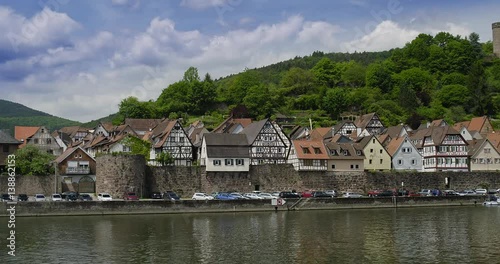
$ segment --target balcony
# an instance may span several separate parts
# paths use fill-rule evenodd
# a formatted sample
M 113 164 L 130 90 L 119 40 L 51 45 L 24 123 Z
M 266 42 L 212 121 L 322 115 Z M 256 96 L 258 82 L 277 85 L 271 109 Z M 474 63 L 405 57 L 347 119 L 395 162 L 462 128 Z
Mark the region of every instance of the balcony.
M 66 174 L 90 174 L 90 168 L 88 167 L 67 167 L 66 170 Z

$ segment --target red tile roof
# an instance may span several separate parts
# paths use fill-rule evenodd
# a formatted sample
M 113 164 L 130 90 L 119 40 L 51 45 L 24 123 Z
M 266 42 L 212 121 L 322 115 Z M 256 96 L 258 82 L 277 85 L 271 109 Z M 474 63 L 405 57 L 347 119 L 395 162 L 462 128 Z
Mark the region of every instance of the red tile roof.
M 17 140 L 22 142 L 22 143 L 19 147 L 19 148 L 23 148 L 26 144 L 27 140 L 28 139 L 34 135 L 40 128 L 40 127 L 17 126 L 16 126 L 15 127 L 15 137 Z
M 329 159 L 329 157 L 325 147 L 322 140 L 295 140 L 294 139 L 293 144 L 295 148 L 296 154 L 299 159 Z M 320 150 L 318 151 L 321 153 L 316 154 L 315 152 L 315 148 Z M 308 149 L 307 150 L 308 153 L 304 153 L 304 149 Z

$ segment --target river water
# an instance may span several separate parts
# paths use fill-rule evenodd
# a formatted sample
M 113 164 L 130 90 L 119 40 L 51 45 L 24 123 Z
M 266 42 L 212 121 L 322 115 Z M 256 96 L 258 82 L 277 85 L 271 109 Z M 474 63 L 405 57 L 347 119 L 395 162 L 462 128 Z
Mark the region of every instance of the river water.
M 160 215 L 37 217 L 16 218 L 16 257 L 7 256 L 7 218 L 0 218 L 0 236 L 2 243 L 0 255 L 0 263 L 500 263 L 500 207 L 485 207 L 479 206 L 473 207 L 337 210 L 243 213 Z

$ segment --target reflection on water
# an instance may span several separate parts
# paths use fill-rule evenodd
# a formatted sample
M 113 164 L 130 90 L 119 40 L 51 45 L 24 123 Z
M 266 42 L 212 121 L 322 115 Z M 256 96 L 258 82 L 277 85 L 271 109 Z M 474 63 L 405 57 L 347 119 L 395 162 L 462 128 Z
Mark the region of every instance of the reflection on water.
M 16 218 L 16 263 L 213 263 L 426 263 L 496 263 L 500 256 L 500 207 L 479 207 L 392 209 L 353 210 L 333 211 L 302 211 L 286 212 L 206 214 L 123 216 L 49 217 Z M 14 263 L 14 259 L 9 258 L 3 241 L 0 263 Z M 7 237 L 7 218 L 1 218 L 0 237 Z

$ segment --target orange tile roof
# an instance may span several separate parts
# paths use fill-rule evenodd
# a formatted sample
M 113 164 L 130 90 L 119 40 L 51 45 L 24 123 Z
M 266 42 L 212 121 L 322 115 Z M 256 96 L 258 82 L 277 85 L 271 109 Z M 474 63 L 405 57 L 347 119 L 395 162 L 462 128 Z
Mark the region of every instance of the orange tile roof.
M 329 159 L 329 157 L 325 147 L 322 141 L 323 140 L 294 140 L 293 143 L 298 159 Z M 314 148 L 318 148 L 319 149 L 321 153 L 317 154 L 315 152 Z M 309 153 L 304 153 L 303 149 L 307 149 Z
M 405 137 L 397 137 L 399 138 L 395 138 L 390 141 L 386 148 L 387 152 L 390 154 L 391 158 L 399 148 L 403 141 L 404 141 Z
M 455 130 L 460 131 L 462 127 L 464 127 L 468 128 L 470 121 L 462 121 L 464 122 L 459 122 L 454 124 L 453 127 Z
M 500 151 L 500 133 L 498 132 L 494 132 L 496 133 L 488 133 L 486 138 L 490 141 L 492 145 L 494 145 L 497 150 Z
M 487 118 L 486 116 L 481 116 L 483 117 L 478 117 L 472 118 L 468 126 L 468 130 L 471 131 L 481 131 L 485 123 Z
M 15 127 L 15 137 L 17 140 L 22 142 L 22 143 L 19 147 L 19 148 L 23 148 L 25 145 L 26 147 L 27 139 L 33 136 L 40 128 L 40 127 L 17 126 L 15 126 Z

